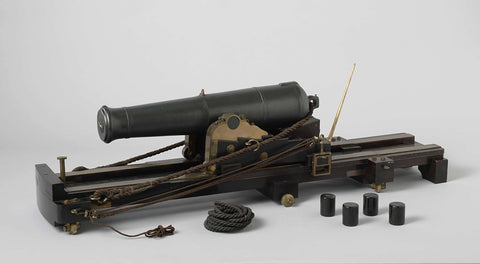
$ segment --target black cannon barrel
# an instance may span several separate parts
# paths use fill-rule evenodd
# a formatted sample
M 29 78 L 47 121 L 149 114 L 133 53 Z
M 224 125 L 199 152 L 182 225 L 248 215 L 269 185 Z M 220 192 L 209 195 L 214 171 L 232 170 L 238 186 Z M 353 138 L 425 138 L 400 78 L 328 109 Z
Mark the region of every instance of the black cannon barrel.
M 302 118 L 308 113 L 310 101 L 318 108 L 318 98 L 314 96 L 307 96 L 304 90 L 295 81 L 276 85 L 251 88 L 219 93 L 202 95 L 188 98 L 128 107 L 112 108 L 104 106 L 98 111 L 97 126 L 100 138 L 107 143 L 120 138 L 177 135 L 185 135 L 203 133 L 213 121 L 217 120 L 222 114 L 227 113 L 243 114 L 250 121 L 264 129 L 285 127 L 292 124 Z

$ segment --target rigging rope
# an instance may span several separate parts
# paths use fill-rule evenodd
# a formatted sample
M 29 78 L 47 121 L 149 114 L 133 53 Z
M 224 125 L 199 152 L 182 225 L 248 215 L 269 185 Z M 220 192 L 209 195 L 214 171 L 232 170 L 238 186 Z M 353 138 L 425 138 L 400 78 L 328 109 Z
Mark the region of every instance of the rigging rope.
M 225 173 L 176 189 L 147 197 L 105 209 L 95 209 L 87 210 L 85 216 L 91 219 L 102 218 L 115 215 L 119 213 L 169 200 L 180 198 L 206 188 L 211 187 L 230 180 L 243 174 L 251 172 L 259 169 L 298 153 L 304 151 L 314 145 L 315 138 L 309 138 L 302 141 L 296 145 L 286 150 L 271 156 L 266 159 L 255 162 L 238 169 Z M 223 162 L 248 152 L 252 151 L 286 136 L 300 127 L 311 118 L 313 110 L 312 105 L 309 112 L 306 117 L 272 137 L 229 154 L 190 168 L 170 174 L 166 176 L 150 181 L 130 186 L 98 190 L 90 196 L 90 200 L 102 201 L 119 199 L 143 192 L 152 188 L 162 183 L 179 177 L 188 174 L 202 170 L 207 168 L 208 166 Z M 185 143 L 180 142 L 172 145 Z M 163 150 L 171 147 L 170 145 Z
M 144 154 L 133 157 L 129 159 L 106 165 L 98 167 L 99 168 L 122 166 L 127 165 L 136 161 L 151 157 L 158 154 L 171 150 L 184 145 L 186 141 L 181 141 L 171 145 L 152 151 Z
M 286 136 L 300 127 L 312 117 L 313 107 L 311 106 L 309 112 L 306 117 L 292 125 L 276 135 L 258 143 L 258 144 L 251 145 L 229 154 L 212 160 L 208 162 L 188 168 L 151 181 L 130 186 L 115 188 L 97 190 L 95 193 L 90 196 L 90 199 L 99 201 L 114 200 L 140 193 L 150 189 L 162 183 L 182 176 L 188 174 L 202 170 L 212 165 L 223 162 L 248 152 L 252 151 Z
M 105 209 L 93 209 L 85 211 L 85 217 L 89 218 L 92 224 L 109 228 L 121 235 L 128 237 L 137 237 L 143 235 L 147 237 L 161 237 L 165 235 L 174 235 L 175 228 L 170 225 L 166 227 L 160 225 L 153 229 L 134 235 L 130 235 L 122 232 L 109 225 L 97 222 L 93 219 L 108 217 L 123 212 L 182 197 L 206 188 L 211 187 L 230 180 L 243 174 L 254 171 L 306 150 L 314 145 L 316 140 L 313 138 L 309 138 L 302 141 L 296 145 L 286 150 L 259 161 L 250 164 L 238 169 L 225 173 L 176 189 L 162 193 L 150 196 L 123 204 Z M 256 144 L 248 145 L 244 148 L 230 154 L 223 156 L 202 164 L 148 182 L 121 188 L 102 189 L 95 192 L 89 199 L 105 202 L 108 199 L 113 200 L 129 196 L 146 191 L 162 183 L 190 173 L 196 172 L 207 168 L 208 166 L 223 162 L 248 152 L 257 150 L 262 146 L 266 145 L 286 136 L 300 127 L 312 117 L 313 108 L 311 104 L 310 110 L 306 117 L 274 136 Z M 243 228 L 250 223 L 254 215 L 249 208 L 235 207 L 237 214 L 234 213 L 231 219 L 222 213 L 227 213 L 234 209 L 232 205 L 216 203 L 218 210 L 210 215 L 207 219 L 204 224 L 207 229 L 218 232 L 232 232 Z M 184 140 L 163 148 L 119 162 L 101 167 L 106 167 L 121 166 L 184 145 Z M 246 213 L 243 217 L 235 217 L 240 213 Z
M 124 233 L 109 225 L 97 222 L 91 217 L 90 218 L 91 223 L 98 226 L 105 227 L 109 228 L 121 235 L 128 237 L 137 237 L 143 235 L 150 238 L 155 237 L 162 237 L 168 235 L 173 235 L 175 230 L 175 228 L 171 225 L 164 227 L 162 225 L 158 225 L 156 228 L 148 230 L 147 231 L 132 235 Z
M 313 146 L 314 142 L 313 137 L 308 139 L 304 140 L 291 148 L 276 154 L 264 160 L 258 161 L 241 168 L 216 176 L 176 189 L 162 193 L 150 196 L 117 206 L 105 209 L 98 209 L 90 210 L 87 215 L 96 218 L 103 218 L 134 209 L 152 205 L 161 202 L 183 197 L 190 194 L 219 184 L 230 180 L 243 174 L 254 171 L 267 166 L 278 161 L 299 153 L 306 150 L 306 148 Z
M 176 148 L 184 145 L 186 141 L 181 141 L 176 143 L 175 143 L 165 147 L 140 155 L 121 161 L 117 162 L 107 165 L 96 167 L 99 168 L 104 168 L 120 166 L 124 166 L 134 162 L 137 161 L 151 157 L 159 154 Z M 89 169 L 83 166 L 79 166 L 75 168 L 74 167 L 73 171 L 80 171 L 87 170 Z

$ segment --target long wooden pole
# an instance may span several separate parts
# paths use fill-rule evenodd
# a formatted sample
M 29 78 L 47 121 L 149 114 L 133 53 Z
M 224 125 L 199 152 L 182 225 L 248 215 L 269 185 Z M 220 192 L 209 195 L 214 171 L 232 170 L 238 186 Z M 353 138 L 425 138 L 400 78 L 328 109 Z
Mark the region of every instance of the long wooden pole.
M 356 65 L 357 64 L 354 64 L 345 90 L 339 107 L 337 111 L 336 116 L 333 123 L 332 127 L 329 134 L 328 139 L 330 141 L 332 140 L 335 129 L 341 112 L 349 87 L 351 81 Z

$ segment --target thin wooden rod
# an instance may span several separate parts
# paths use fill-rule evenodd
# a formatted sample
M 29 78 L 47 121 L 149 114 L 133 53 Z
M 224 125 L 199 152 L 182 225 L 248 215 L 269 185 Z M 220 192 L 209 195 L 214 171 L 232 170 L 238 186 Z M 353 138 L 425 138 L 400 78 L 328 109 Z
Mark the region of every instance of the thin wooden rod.
M 352 77 L 356 66 L 356 64 L 354 63 L 349 79 L 340 104 L 338 109 L 331 129 L 328 137 L 328 141 L 331 141 L 337 124 L 345 99 L 347 94 Z

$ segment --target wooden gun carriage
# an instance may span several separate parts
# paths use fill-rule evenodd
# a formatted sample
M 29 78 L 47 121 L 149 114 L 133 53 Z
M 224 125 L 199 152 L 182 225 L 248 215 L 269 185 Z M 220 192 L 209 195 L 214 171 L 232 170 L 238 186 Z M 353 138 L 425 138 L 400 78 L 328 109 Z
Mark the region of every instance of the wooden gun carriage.
M 174 144 L 171 148 L 184 145 L 183 158 L 135 164 L 120 163 L 92 169 L 81 168 L 66 173 L 61 159 L 61 172 L 55 173 L 45 164 L 36 164 L 37 201 L 39 209 L 48 222 L 55 226 L 62 226 L 71 233 L 76 233 L 81 221 L 112 215 L 108 209 L 125 206 L 141 206 L 172 199 L 253 189 L 286 206 L 291 206 L 298 195 L 300 183 L 337 178 L 350 178 L 371 186 L 378 192 L 394 179 L 394 169 L 418 166 L 424 179 L 438 184 L 447 181 L 447 161 L 444 157 L 444 149 L 436 144 L 425 145 L 415 142 L 414 136 L 404 133 L 353 139 L 346 139 L 339 137 L 326 138 L 320 134 L 320 121 L 310 115 L 318 105 L 318 96 L 307 96 L 298 83 L 292 82 L 272 86 L 252 88 L 217 94 L 202 94 L 190 98 L 140 106 L 121 108 L 102 107 L 99 112 L 97 125 L 101 139 L 107 143 L 119 138 L 170 135 L 185 135 L 185 141 Z

